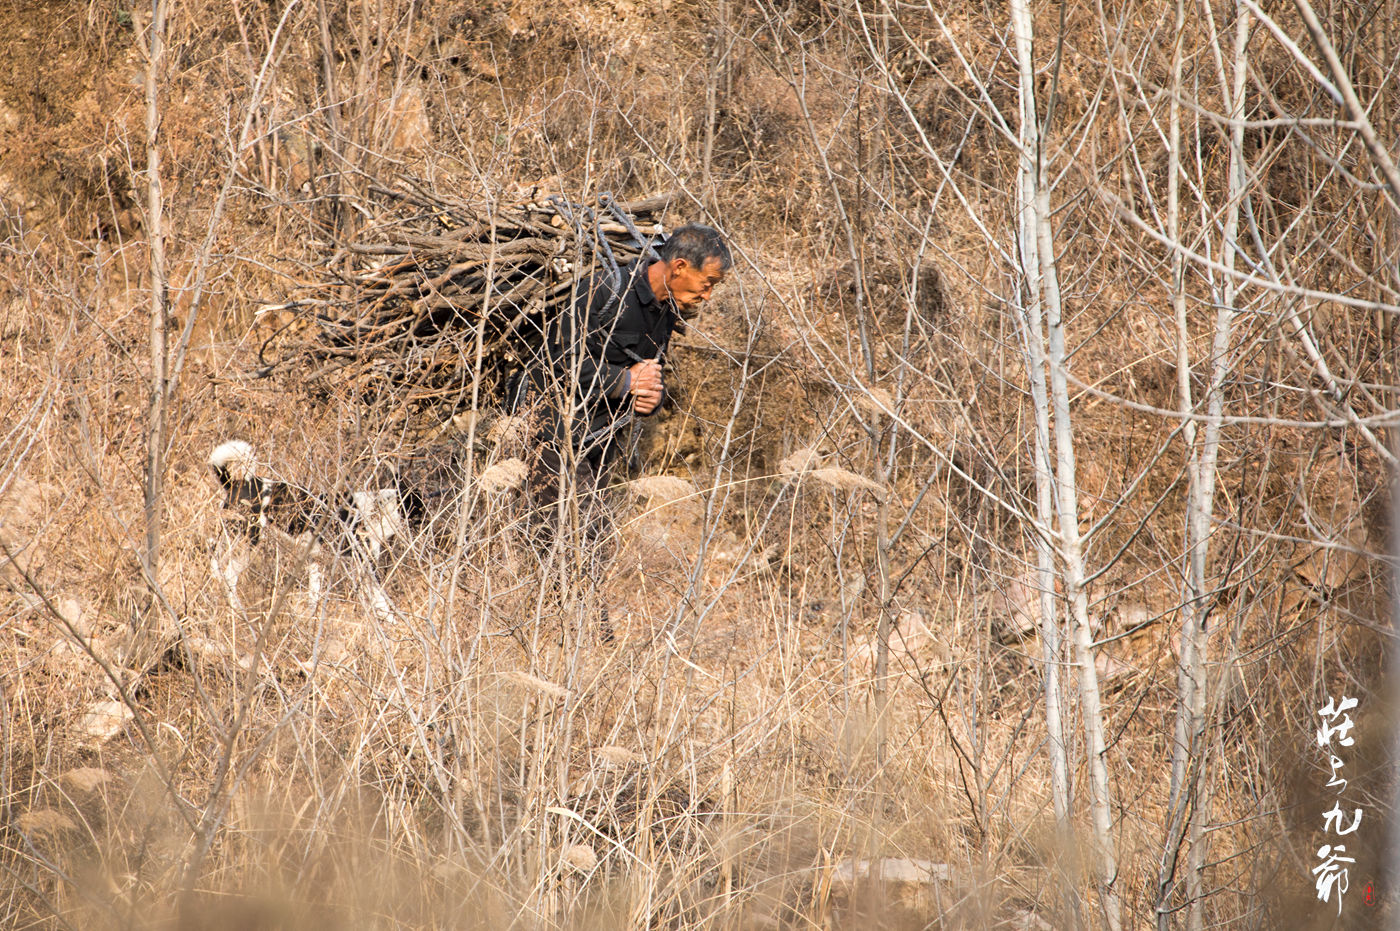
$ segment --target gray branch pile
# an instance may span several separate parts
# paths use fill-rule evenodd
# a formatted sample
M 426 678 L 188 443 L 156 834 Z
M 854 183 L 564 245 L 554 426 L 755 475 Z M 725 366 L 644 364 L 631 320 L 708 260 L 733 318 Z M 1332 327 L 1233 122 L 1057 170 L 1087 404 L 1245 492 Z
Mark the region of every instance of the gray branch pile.
M 315 325 L 303 330 L 304 352 L 318 364 L 309 371 L 329 378 L 360 400 L 380 407 L 387 402 L 412 415 L 431 414 L 439 423 L 470 406 L 475 383 L 482 399 L 489 398 L 509 376 L 536 361 L 553 319 L 570 310 L 577 285 L 596 269 L 606 272 L 648 254 L 665 238 L 661 221 L 670 195 L 624 204 L 605 194 L 582 204 L 554 194 L 489 212 L 430 191 L 420 184 L 402 181 L 393 188 L 373 187 L 370 192 L 392 206 L 392 215 L 368 228 L 356 241 L 344 245 L 313 298 L 264 309 L 293 311 Z

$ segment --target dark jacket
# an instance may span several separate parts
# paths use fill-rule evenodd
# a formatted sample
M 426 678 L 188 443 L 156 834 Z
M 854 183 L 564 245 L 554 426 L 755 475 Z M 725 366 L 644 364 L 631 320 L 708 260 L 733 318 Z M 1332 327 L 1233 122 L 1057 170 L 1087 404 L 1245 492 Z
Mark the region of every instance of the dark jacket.
M 572 314 L 560 318 L 549 344 L 547 371 L 535 372 L 534 386 L 548 397 L 560 400 L 569 395 L 575 445 L 591 433 L 596 433 L 632 408 L 628 369 L 638 361 L 660 358 L 667 348 L 678 318 L 669 302 L 658 301 L 647 279 L 645 260 L 621 267 L 615 280 L 610 271 L 597 271 L 579 284 Z M 563 440 L 563 422 L 558 413 L 562 405 L 551 404 L 556 413 L 547 440 Z

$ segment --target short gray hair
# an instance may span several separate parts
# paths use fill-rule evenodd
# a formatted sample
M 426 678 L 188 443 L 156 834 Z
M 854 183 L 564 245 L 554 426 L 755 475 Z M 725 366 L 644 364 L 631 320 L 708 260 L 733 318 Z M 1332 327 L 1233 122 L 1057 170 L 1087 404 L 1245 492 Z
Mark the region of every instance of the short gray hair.
M 680 258 L 697 269 L 702 269 L 707 262 L 713 259 L 718 261 L 722 271 L 726 271 L 733 265 L 730 251 L 719 233 L 711 227 L 699 224 L 687 224 L 675 230 L 661 246 L 658 253 L 664 262 Z

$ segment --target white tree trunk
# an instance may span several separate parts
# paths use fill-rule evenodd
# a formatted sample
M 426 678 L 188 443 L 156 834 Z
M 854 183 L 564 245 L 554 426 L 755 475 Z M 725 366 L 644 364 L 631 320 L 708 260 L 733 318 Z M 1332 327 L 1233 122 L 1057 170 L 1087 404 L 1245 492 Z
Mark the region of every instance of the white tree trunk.
M 1213 298 L 1216 307 L 1204 428 L 1198 445 L 1194 428 L 1184 433 L 1189 446 L 1186 552 L 1178 677 L 1178 707 L 1174 726 L 1168 832 L 1159 889 L 1158 928 L 1165 929 L 1176 906 L 1172 901 L 1175 866 L 1182 844 L 1186 843 L 1185 905 L 1187 931 L 1199 931 L 1204 921 L 1204 871 L 1206 860 L 1206 828 L 1210 818 L 1208 712 L 1210 705 L 1210 663 L 1207 635 L 1211 595 L 1209 568 L 1213 511 L 1224 403 L 1224 384 L 1233 366 L 1230 355 L 1238 289 L 1232 274 L 1221 275 Z M 1230 273 L 1236 266 L 1240 206 L 1244 195 L 1243 128 L 1249 13 L 1242 6 L 1238 12 L 1230 82 L 1222 69 L 1220 81 L 1233 122 L 1220 261 Z M 1186 345 L 1184 293 L 1178 311 L 1178 368 L 1189 381 L 1189 351 Z M 1193 414 L 1190 396 L 1182 393 L 1182 413 Z M 1175 240 L 1179 231 L 1169 231 Z
M 150 331 L 151 369 L 147 416 L 147 442 L 144 496 L 144 525 L 145 535 L 143 557 L 150 584 L 157 584 L 160 537 L 167 408 L 168 362 L 167 336 L 169 311 L 163 221 L 163 193 L 161 177 L 159 86 L 163 65 L 166 10 L 163 0 L 153 0 L 151 20 L 147 30 L 147 66 L 145 78 L 146 115 L 147 183 L 148 204 L 146 221 L 152 298 Z
M 1180 847 L 1185 831 L 1186 808 L 1183 787 L 1188 748 L 1189 719 L 1187 702 L 1180 701 L 1174 727 L 1172 764 L 1166 835 L 1159 875 L 1157 922 L 1159 931 L 1169 931 L 1172 912 L 1172 896 Z M 1184 417 L 1182 434 L 1187 451 L 1188 503 L 1192 500 L 1199 459 L 1196 443 L 1197 432 L 1191 386 L 1191 359 L 1184 272 L 1186 260 L 1179 250 L 1172 250 L 1172 293 L 1177 342 L 1177 372 L 1179 408 Z M 1179 42 L 1173 52 L 1172 91 L 1169 115 L 1167 235 L 1172 242 L 1180 242 L 1181 133 L 1180 114 L 1182 51 Z M 1178 0 L 1176 10 L 1176 31 L 1179 36 L 1185 28 L 1184 0 Z M 1195 681 L 1184 675 L 1184 661 L 1179 671 L 1179 700 L 1183 697 L 1181 681 Z M 1187 572 L 1185 601 L 1191 603 L 1189 572 Z
M 1060 843 L 1069 848 L 1073 843 L 1068 749 L 1064 735 L 1060 665 L 1063 661 L 1062 641 L 1054 589 L 1054 556 L 1052 548 L 1054 504 L 1054 477 L 1050 454 L 1050 423 L 1043 340 L 1043 309 L 1039 291 L 1040 267 L 1035 211 L 1038 127 L 1029 32 L 1016 30 L 1017 54 L 1021 77 L 1019 91 L 1022 144 L 1018 174 L 1017 206 L 1019 255 L 1024 283 L 1022 307 L 1019 316 L 1034 413 L 1034 461 L 1039 527 L 1035 537 L 1044 677 L 1045 707 L 1052 799 Z
M 1087 749 L 1093 847 L 1104 927 L 1116 931 L 1121 928 L 1121 908 L 1117 884 L 1117 866 L 1102 711 L 1089 619 L 1082 545 L 1079 527 L 1075 456 L 1071 421 L 1062 308 L 1050 218 L 1050 202 L 1041 137 L 1034 106 L 1033 21 L 1026 0 L 1012 0 L 1011 8 L 1021 86 L 1021 224 L 1024 257 L 1032 240 L 1038 275 L 1027 284 L 1040 294 L 1031 304 L 1038 309 L 1043 300 L 1045 329 L 1042 336 L 1038 318 L 1026 337 L 1033 368 L 1043 359 L 1049 370 L 1051 429 L 1055 442 L 1054 504 L 1058 530 L 1055 539 L 1062 567 L 1065 595 L 1071 612 L 1074 661 L 1078 668 L 1080 702 Z M 1050 467 L 1047 448 L 1044 461 L 1036 462 L 1038 484 Z M 1044 415 L 1037 413 L 1037 433 Z M 1037 406 L 1043 410 L 1046 402 L 1038 397 Z M 1047 656 L 1056 643 L 1046 643 Z M 1044 502 L 1045 492 L 1038 488 L 1038 497 Z
M 1112 831 L 1112 803 L 1106 757 L 1107 752 L 1095 654 L 1089 618 L 1082 545 L 1079 526 L 1075 452 L 1070 418 L 1066 347 L 1049 215 L 1049 193 L 1042 184 L 1037 197 L 1037 220 L 1042 266 L 1042 284 L 1047 310 L 1046 329 L 1056 456 L 1057 516 L 1065 593 L 1071 611 L 1073 658 L 1078 667 L 1081 712 L 1086 742 L 1095 862 L 1098 868 L 1101 902 L 1106 927 L 1113 931 L 1121 929 L 1121 910 L 1117 884 L 1116 847 Z

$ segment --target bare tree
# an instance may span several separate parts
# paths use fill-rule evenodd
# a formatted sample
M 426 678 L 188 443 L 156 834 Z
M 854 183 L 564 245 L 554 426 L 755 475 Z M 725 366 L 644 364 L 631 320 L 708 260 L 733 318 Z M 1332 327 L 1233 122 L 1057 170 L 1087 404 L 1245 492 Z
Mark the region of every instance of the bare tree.
M 1073 647 L 1088 759 L 1093 847 L 1104 925 L 1114 931 L 1122 926 L 1104 722 L 1085 585 L 1086 575 L 1081 538 L 1074 440 L 1071 421 L 1064 316 L 1051 223 L 1050 184 L 1040 121 L 1036 114 L 1036 89 L 1033 59 L 1034 25 L 1027 3 L 1013 0 L 1011 10 L 1020 79 L 1022 180 L 1018 188 L 1021 239 L 1035 242 L 1034 264 L 1026 269 L 1028 290 L 1034 292 L 1025 337 L 1032 369 L 1048 369 L 1049 395 L 1035 398 L 1037 406 L 1048 404 L 1049 410 L 1037 410 L 1037 447 L 1043 430 L 1054 434 L 1053 473 L 1049 447 L 1038 451 L 1036 465 L 1038 489 L 1054 478 L 1054 542 L 1060 562 L 1070 617 L 1070 641 Z M 1051 535 L 1051 513 L 1041 512 L 1041 534 Z M 1046 643 L 1047 668 L 1054 663 L 1055 638 Z M 1047 718 L 1058 713 L 1049 709 L 1056 699 L 1047 680 Z M 1040 490 L 1039 503 L 1051 496 Z M 1043 325 L 1038 309 L 1044 307 Z M 1042 598 L 1042 613 L 1048 599 Z
M 157 588 L 162 514 L 162 502 L 169 409 L 168 381 L 169 369 L 168 332 L 170 313 L 166 265 L 166 238 L 161 159 L 162 136 L 159 94 L 164 83 L 166 18 L 167 8 L 163 0 L 152 0 L 151 17 L 146 29 L 145 118 L 147 215 L 146 228 L 149 256 L 151 302 L 150 327 L 151 374 L 147 407 L 147 431 L 144 500 L 144 546 L 141 560 L 150 585 Z
M 1204 867 L 1206 860 L 1206 827 L 1210 823 L 1211 739 L 1208 733 L 1207 708 L 1212 706 L 1208 630 L 1213 589 L 1207 577 L 1214 529 L 1212 525 L 1226 381 L 1233 371 L 1232 341 L 1237 289 L 1233 275 L 1238 255 L 1237 236 L 1246 180 L 1243 147 L 1244 96 L 1248 64 L 1249 13 L 1237 10 L 1235 38 L 1228 72 L 1221 68 L 1219 78 L 1224 105 L 1231 117 L 1227 199 L 1220 247 L 1225 273 L 1219 277 L 1203 435 L 1197 447 L 1194 425 L 1184 433 L 1189 449 L 1186 546 L 1177 711 L 1172 754 L 1170 815 L 1158 913 L 1159 928 L 1167 929 L 1175 860 L 1184 835 L 1189 843 L 1186 870 L 1187 928 L 1196 931 L 1204 922 Z M 1174 299 L 1178 324 L 1178 355 L 1180 403 L 1184 416 L 1194 414 L 1190 386 L 1191 365 L 1186 341 L 1185 297 L 1179 288 Z M 1174 175 L 1168 223 L 1177 223 Z M 1215 42 L 1214 19 L 1208 7 L 1205 12 Z M 1173 118 L 1173 140 L 1179 140 L 1179 124 Z M 1174 259 L 1174 270 L 1180 272 L 1180 259 Z
M 1297 861 L 1318 847 L 1296 796 L 1317 782 L 1304 698 L 1377 681 L 1384 590 L 1374 550 L 1396 409 L 1394 348 L 1400 311 L 1391 156 L 1394 25 L 1344 9 L 1237 4 L 972 6 L 705 2 L 674 9 L 638 63 L 617 38 L 654 21 L 513 3 L 506 19 L 409 2 L 243 5 L 207 33 L 159 0 L 148 25 L 145 198 L 152 287 L 141 295 L 136 376 L 147 432 L 122 447 L 73 393 L 77 439 L 60 432 L 64 378 L 4 442 L 62 457 L 74 444 L 94 492 L 115 499 L 101 472 L 129 475 L 108 524 L 145 514 L 135 552 L 149 586 L 178 581 L 181 640 L 167 639 L 159 687 L 136 689 L 50 576 L 20 574 L 4 705 L 11 736 L 37 733 L 35 761 L 66 758 L 32 682 L 80 653 L 128 710 L 168 798 L 150 804 L 181 837 L 151 854 L 191 920 L 258 871 L 273 836 L 290 900 L 351 891 L 346 908 L 419 925 L 568 924 L 581 914 L 626 926 L 879 925 L 881 860 L 918 872 L 923 923 L 1179 928 L 1288 922 L 1309 892 Z M 677 213 L 729 229 L 738 261 L 711 317 L 675 348 L 675 365 L 695 375 L 651 461 L 667 474 L 617 480 L 625 554 L 612 575 L 590 571 L 587 488 L 566 489 L 551 543 L 527 541 L 517 489 L 488 483 L 499 464 L 484 320 L 516 309 L 497 279 L 509 249 L 482 253 L 485 285 L 442 352 L 463 376 L 426 407 L 385 407 L 376 372 L 353 384 L 334 381 L 339 356 L 285 375 L 285 397 L 203 361 L 251 358 L 263 337 L 340 305 L 294 300 L 325 269 L 410 268 L 422 247 L 380 256 L 341 243 L 356 228 L 450 246 L 455 210 L 390 201 L 385 179 L 406 176 L 486 212 L 546 193 L 681 190 Z M 353 581 L 366 559 L 353 543 L 326 559 L 329 598 L 299 597 L 297 561 L 269 551 L 260 590 L 236 612 L 198 575 L 209 510 L 170 491 L 191 486 L 183 445 L 233 430 L 270 433 L 320 493 L 404 459 L 431 437 L 463 445 L 456 512 L 377 566 L 384 600 Z M 2 866 L 33 888 L 34 911 L 91 923 L 52 889 L 88 889 L 18 820 Z M 212 350 L 191 360 L 185 391 L 212 403 L 180 405 L 180 372 L 202 297 L 223 289 L 234 302 L 276 300 L 252 333 L 211 320 Z M 222 68 L 224 98 L 197 138 L 225 140 L 193 188 L 175 118 L 183 94 Z M 114 927 L 167 891 L 144 872 L 87 898 Z M 38 766 L 13 776 L 23 743 L 7 740 L 0 767 L 10 811 L 62 784 Z M 418 95 L 435 144 L 423 154 L 391 150 L 398 94 Z M 339 879 L 342 844 L 362 841 L 393 889 Z M 131 849 L 131 807 L 95 845 L 115 864 Z M 304 143 L 309 178 L 278 185 L 279 146 Z M 600 648 L 593 625 L 608 602 L 622 642 Z M 21 626 L 40 613 L 76 652 Z M 675 500 L 640 503 L 652 483 L 681 488 Z M 1327 481 L 1348 486 L 1323 515 Z M 245 47 L 222 51 L 235 25 Z

